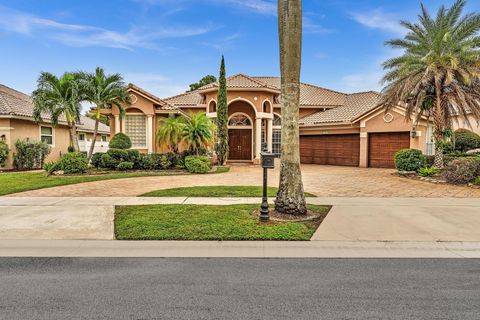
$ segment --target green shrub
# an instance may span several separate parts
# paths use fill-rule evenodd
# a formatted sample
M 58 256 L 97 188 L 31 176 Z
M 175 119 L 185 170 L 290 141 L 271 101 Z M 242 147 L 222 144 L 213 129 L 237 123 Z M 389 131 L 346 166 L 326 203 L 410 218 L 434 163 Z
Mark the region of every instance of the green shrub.
M 116 168 L 117 170 L 122 171 L 132 170 L 134 166 L 134 163 L 132 162 L 125 161 L 120 163 L 119 163 L 117 167 Z
M 419 176 L 425 177 L 429 177 L 437 175 L 440 171 L 437 167 L 432 166 L 430 167 L 426 167 L 419 169 L 418 174 L 419 172 Z
M 58 170 L 58 162 L 55 162 L 51 161 L 53 162 L 48 162 L 43 165 L 43 170 L 45 170 L 47 174 L 47 175 L 51 175 L 54 172 Z
M 51 149 L 46 143 L 39 141 L 31 141 L 26 139 L 24 140 L 16 140 L 15 147 L 16 151 L 14 155 L 14 164 L 15 168 L 20 169 L 41 169 L 43 166 L 45 158 L 47 157 L 51 150 Z
M 185 167 L 189 172 L 194 173 L 205 173 L 211 170 L 212 166 L 209 158 L 205 156 L 187 156 L 185 159 Z
M 134 164 L 139 161 L 140 157 L 142 156 L 138 150 L 132 149 L 127 149 L 129 150 L 125 150 L 127 154 L 126 157 L 126 161 L 134 163 Z
M 9 150 L 8 146 L 5 141 L 0 141 L 0 167 L 1 167 L 5 166 L 7 158 L 8 158 Z
M 465 158 L 457 159 L 450 161 L 447 165 L 444 170 L 444 176 L 447 182 L 455 184 L 466 184 L 475 180 L 480 174 L 480 159 L 472 157 L 470 158 Z
M 147 155 L 141 155 L 139 159 L 138 160 L 137 164 L 135 164 L 135 168 L 139 169 L 148 170 L 153 170 L 155 166 L 155 163 L 151 153 Z
M 458 129 L 455 133 L 455 149 L 458 150 L 462 151 L 466 151 L 478 148 L 480 148 L 480 135 L 466 129 Z
M 395 163 L 397 170 L 402 171 L 417 171 L 422 168 L 426 167 L 427 163 L 426 157 L 425 157 L 420 150 L 412 149 L 404 149 L 397 152 L 394 157 Z
M 88 160 L 84 153 L 78 152 L 73 152 L 71 153 L 67 153 L 63 155 L 58 163 L 58 166 L 57 170 L 63 170 L 67 174 L 84 173 L 88 168 Z
M 454 152 L 455 150 L 452 142 L 447 140 L 445 140 L 437 142 L 437 146 L 438 144 L 441 148 L 443 154 L 448 154 Z
M 109 143 L 109 147 L 113 149 L 130 149 L 132 145 L 130 139 L 126 134 L 122 133 L 116 133 L 112 138 Z
M 115 169 L 121 161 L 119 161 L 111 157 L 108 153 L 104 153 L 101 157 L 101 166 L 102 168 Z
M 474 185 L 479 186 L 480 186 L 480 176 L 476 178 L 475 179 L 473 182 Z
M 93 154 L 91 159 L 91 163 L 93 167 L 98 168 L 103 168 L 102 157 L 104 153 L 100 152 L 96 152 L 98 153 Z

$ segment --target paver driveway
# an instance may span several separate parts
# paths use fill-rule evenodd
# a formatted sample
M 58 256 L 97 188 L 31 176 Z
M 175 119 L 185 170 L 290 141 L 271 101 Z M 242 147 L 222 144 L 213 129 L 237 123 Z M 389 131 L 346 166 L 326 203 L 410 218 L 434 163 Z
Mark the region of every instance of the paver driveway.
M 305 190 L 322 197 L 461 197 L 480 197 L 480 190 L 466 187 L 431 183 L 398 177 L 394 175 L 394 170 L 386 169 L 369 169 L 353 167 L 320 166 L 315 165 L 303 165 L 302 168 Z M 228 173 L 220 174 L 198 175 L 145 177 L 100 181 L 35 190 L 16 194 L 13 196 L 57 196 L 86 197 L 135 196 L 154 190 L 186 186 L 219 185 L 260 185 L 262 180 L 262 170 L 259 166 L 234 165 Z M 279 168 L 269 171 L 269 184 L 275 187 L 278 183 Z

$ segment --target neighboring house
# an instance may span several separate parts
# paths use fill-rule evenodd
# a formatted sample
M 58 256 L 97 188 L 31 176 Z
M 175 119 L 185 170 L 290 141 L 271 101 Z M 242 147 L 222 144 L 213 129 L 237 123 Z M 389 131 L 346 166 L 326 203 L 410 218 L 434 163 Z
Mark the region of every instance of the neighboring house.
M 59 159 L 61 155 L 67 152 L 70 141 L 69 132 L 64 118 L 60 118 L 57 126 L 52 126 L 49 116 L 45 115 L 42 123 L 36 123 L 33 118 L 34 105 L 30 96 L 0 84 L 0 139 L 5 140 L 11 150 L 7 162 L 6 169 L 11 169 L 13 166 L 13 156 L 15 152 L 15 142 L 20 139 L 29 139 L 39 141 L 43 141 L 50 145 L 52 149 L 46 161 L 54 161 Z M 80 147 L 81 151 L 88 151 L 93 136 L 94 120 L 82 115 L 81 122 L 77 127 Z M 108 147 L 109 136 L 110 130 L 108 126 L 100 123 L 95 152 L 106 151 Z

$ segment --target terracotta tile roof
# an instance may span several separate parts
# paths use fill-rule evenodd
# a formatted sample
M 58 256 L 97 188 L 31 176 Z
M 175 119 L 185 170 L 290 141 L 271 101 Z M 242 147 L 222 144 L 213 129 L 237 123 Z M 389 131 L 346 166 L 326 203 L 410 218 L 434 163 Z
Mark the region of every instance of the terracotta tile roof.
M 31 121 L 34 121 L 33 117 L 34 105 L 32 98 L 28 95 L 8 87 L 0 84 L 0 116 L 11 116 L 24 117 Z M 94 120 L 84 116 L 81 116 L 81 122 L 78 126 L 79 131 L 85 130 L 90 131 L 94 131 Z M 99 125 L 99 132 L 104 133 L 109 133 L 110 131 L 109 127 L 101 123 Z M 47 114 L 42 114 L 42 119 L 46 122 L 50 122 L 50 116 Z M 62 114 L 59 118 L 59 123 L 66 124 L 66 119 Z
M 227 83 L 227 88 L 257 88 L 259 89 L 263 88 L 272 90 L 279 91 L 279 86 L 274 86 L 260 80 L 254 77 L 252 77 L 242 74 L 237 74 L 226 79 Z M 218 87 L 219 85 L 218 81 L 202 87 L 198 90 L 201 91 L 210 89 Z
M 300 90 L 300 106 L 306 106 L 333 107 L 344 105 L 347 94 L 343 93 L 313 85 L 304 83 L 301 83 Z M 280 90 L 281 84 L 280 77 L 252 77 L 255 79 L 259 80 L 277 88 Z
M 376 92 L 371 91 L 367 92 L 350 94 L 346 95 L 345 103 L 341 106 L 301 118 L 299 122 L 301 126 L 311 126 L 329 123 L 351 123 L 362 115 L 375 108 L 380 100 L 380 94 Z
M 203 103 L 203 99 L 201 94 L 200 94 L 196 91 L 191 91 L 193 92 L 189 92 L 181 94 L 171 97 L 165 99 L 165 101 L 171 104 L 178 106 L 194 106 Z
M 128 89 L 132 91 L 136 91 L 154 102 L 162 108 L 162 109 L 167 110 L 177 110 L 178 108 L 173 105 L 169 103 L 165 100 L 158 97 L 139 87 L 132 83 L 128 83 Z

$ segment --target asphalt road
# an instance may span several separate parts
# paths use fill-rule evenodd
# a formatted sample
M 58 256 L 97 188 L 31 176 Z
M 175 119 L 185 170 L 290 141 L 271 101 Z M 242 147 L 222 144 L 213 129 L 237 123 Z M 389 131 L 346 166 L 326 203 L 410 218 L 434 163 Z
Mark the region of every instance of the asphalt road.
M 0 319 L 139 319 L 143 320 L 168 319 L 380 319 L 480 319 L 480 260 L 456 259 L 247 259 L 133 258 L 0 258 Z

